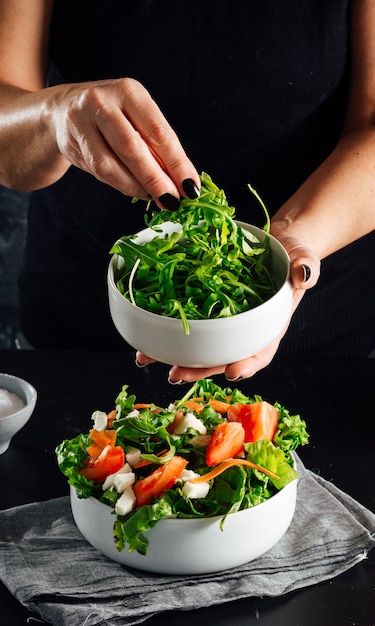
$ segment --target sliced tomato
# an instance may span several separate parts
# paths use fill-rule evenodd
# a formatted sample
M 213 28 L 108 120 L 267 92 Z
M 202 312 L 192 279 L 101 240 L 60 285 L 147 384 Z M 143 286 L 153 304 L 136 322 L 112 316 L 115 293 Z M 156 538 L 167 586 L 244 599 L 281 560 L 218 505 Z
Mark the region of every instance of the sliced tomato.
M 164 491 L 171 488 L 187 466 L 188 460 L 178 456 L 174 456 L 169 460 L 158 468 L 148 476 L 139 480 L 134 484 L 133 488 L 136 498 L 136 507 L 152 503 L 153 498 L 157 498 L 161 496 Z
M 217 426 L 208 444 L 206 452 L 206 462 L 208 466 L 213 466 L 218 464 L 225 460 L 241 454 L 243 447 L 245 436 L 245 432 L 242 424 L 235 422 L 223 422 Z
M 233 423 L 241 423 L 245 431 L 245 442 L 255 442 L 264 439 L 273 440 L 278 424 L 278 413 L 276 407 L 265 401 L 261 401 L 250 404 L 244 404 L 236 403 L 229 406 L 227 413 L 228 420 Z
M 118 471 L 118 470 L 122 468 L 125 462 L 125 454 L 123 448 L 120 446 L 116 446 L 112 447 L 108 445 L 95 460 L 89 460 L 84 468 L 79 472 L 89 480 L 93 480 L 96 482 L 103 482 L 107 476 Z

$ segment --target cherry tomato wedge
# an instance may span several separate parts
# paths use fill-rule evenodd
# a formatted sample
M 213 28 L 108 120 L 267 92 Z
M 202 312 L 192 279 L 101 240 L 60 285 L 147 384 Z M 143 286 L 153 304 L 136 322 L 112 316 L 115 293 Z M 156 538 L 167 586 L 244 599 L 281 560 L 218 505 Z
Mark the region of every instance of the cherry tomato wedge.
M 137 481 L 133 487 L 136 498 L 136 507 L 152 503 L 153 499 L 160 497 L 165 490 L 170 489 L 181 475 L 188 463 L 187 459 L 177 456 L 173 456 L 170 460 L 156 469 L 156 470 L 146 477 Z
M 241 424 L 236 422 L 223 422 L 217 426 L 211 437 L 206 450 L 206 462 L 208 466 L 214 466 L 229 458 L 235 457 L 242 453 L 245 436 L 245 431 Z
M 107 476 L 118 471 L 125 464 L 125 456 L 123 448 L 120 446 L 111 447 L 107 446 L 98 457 L 96 460 L 89 460 L 84 468 L 79 472 L 89 480 L 93 480 L 96 482 L 103 482 Z
M 227 413 L 228 420 L 233 423 L 241 423 L 245 431 L 245 442 L 255 442 L 264 439 L 273 440 L 278 424 L 278 413 L 276 407 L 265 401 L 261 401 L 250 404 L 244 404 L 236 403 L 229 406 Z

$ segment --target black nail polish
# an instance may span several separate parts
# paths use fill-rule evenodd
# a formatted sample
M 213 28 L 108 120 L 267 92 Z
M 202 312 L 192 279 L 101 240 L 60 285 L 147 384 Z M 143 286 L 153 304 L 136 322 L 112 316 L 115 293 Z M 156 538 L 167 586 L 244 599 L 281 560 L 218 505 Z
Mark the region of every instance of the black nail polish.
M 302 268 L 304 273 L 303 282 L 307 282 L 309 279 L 311 275 L 311 271 L 310 267 L 306 266 L 307 265 L 302 265 Z
M 199 195 L 199 190 L 193 179 L 189 178 L 187 178 L 182 182 L 182 186 L 185 193 L 188 198 L 192 199 L 196 199 Z
M 175 211 L 179 209 L 180 201 L 176 197 L 171 194 L 167 193 L 165 193 L 158 198 L 160 202 L 166 209 L 171 211 Z

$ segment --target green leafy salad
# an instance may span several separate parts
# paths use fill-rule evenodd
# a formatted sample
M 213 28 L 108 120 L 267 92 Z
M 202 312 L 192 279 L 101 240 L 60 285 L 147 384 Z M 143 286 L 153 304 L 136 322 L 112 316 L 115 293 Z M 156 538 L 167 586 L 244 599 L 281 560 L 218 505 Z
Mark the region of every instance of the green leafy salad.
M 185 334 L 189 334 L 189 320 L 207 319 L 232 316 L 261 304 L 275 294 L 276 289 L 269 268 L 269 251 L 268 238 L 270 223 L 266 208 L 255 190 L 249 185 L 250 190 L 261 204 L 267 219 L 264 229 L 266 236 L 262 244 L 254 234 L 235 223 L 235 209 L 228 204 L 225 193 L 214 184 L 209 175 L 202 172 L 200 196 L 196 199 L 183 198 L 177 211 L 155 211 L 150 216 L 146 213 L 145 220 L 148 227 L 155 230 L 155 238 L 141 246 L 134 241 L 135 235 L 121 237 L 109 252 L 123 258 L 123 267 L 116 269 L 114 277 L 117 287 L 122 295 L 134 304 L 153 313 L 182 319 Z M 181 229 L 169 235 L 160 236 L 160 224 L 170 222 L 181 225 Z
M 272 405 L 258 396 L 248 397 L 239 389 L 221 388 L 209 378 L 194 383 L 185 395 L 164 409 L 153 403 L 137 402 L 136 397 L 128 393 L 128 386 L 124 385 L 115 402 L 115 408 L 108 413 L 97 410 L 92 415 L 92 426 L 88 433 L 63 441 L 56 449 L 58 466 L 81 498 L 94 497 L 112 508 L 115 515 L 114 526 L 114 540 L 118 550 L 136 550 L 141 554 L 146 554 L 148 545 L 147 532 L 164 518 L 198 518 L 210 516 L 222 516 L 221 525 L 225 523 L 225 517 L 229 514 L 258 505 L 271 497 L 297 477 L 292 453 L 297 447 L 308 443 L 306 424 L 298 415 L 292 415 L 278 403 Z

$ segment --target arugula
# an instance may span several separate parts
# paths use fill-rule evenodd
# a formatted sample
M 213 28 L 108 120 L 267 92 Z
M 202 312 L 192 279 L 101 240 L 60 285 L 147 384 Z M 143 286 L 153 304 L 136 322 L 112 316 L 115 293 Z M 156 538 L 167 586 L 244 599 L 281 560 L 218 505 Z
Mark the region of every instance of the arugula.
M 157 314 L 181 319 L 185 333 L 189 334 L 189 320 L 206 319 L 232 316 L 250 309 L 262 303 L 275 294 L 275 285 L 268 266 L 269 252 L 268 238 L 270 222 L 266 208 L 256 191 L 249 185 L 250 190 L 258 200 L 266 214 L 265 239 L 262 244 L 255 236 L 234 222 L 235 209 L 228 204 L 224 191 L 218 188 L 204 171 L 201 176 L 201 193 L 197 199 L 182 198 L 179 209 L 174 212 L 166 210 L 153 212 L 150 218 L 146 212 L 145 221 L 149 228 L 155 230 L 155 239 L 141 246 L 134 242 L 135 235 L 125 236 L 118 240 L 109 252 L 121 256 L 125 265 L 115 271 L 115 282 L 121 294 L 135 305 Z M 180 229 L 168 236 L 160 237 L 160 224 L 170 222 L 180 225 Z

